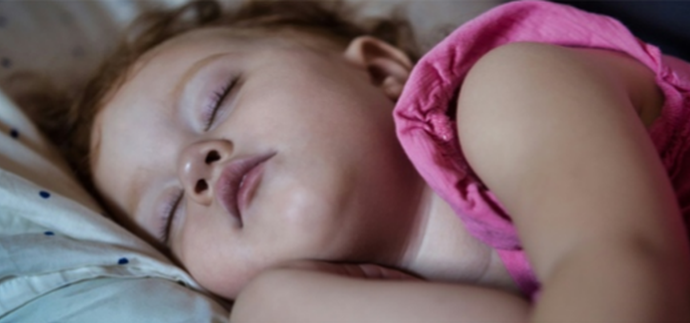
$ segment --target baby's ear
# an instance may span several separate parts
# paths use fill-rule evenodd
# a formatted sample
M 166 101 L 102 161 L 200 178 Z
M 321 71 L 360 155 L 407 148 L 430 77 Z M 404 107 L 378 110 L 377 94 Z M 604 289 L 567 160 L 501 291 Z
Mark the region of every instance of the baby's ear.
M 397 100 L 412 69 L 413 65 L 408 56 L 401 50 L 379 39 L 369 36 L 361 36 L 352 40 L 343 54 L 345 59 L 351 63 L 366 69 L 370 77 L 371 83 L 380 88 L 392 99 Z

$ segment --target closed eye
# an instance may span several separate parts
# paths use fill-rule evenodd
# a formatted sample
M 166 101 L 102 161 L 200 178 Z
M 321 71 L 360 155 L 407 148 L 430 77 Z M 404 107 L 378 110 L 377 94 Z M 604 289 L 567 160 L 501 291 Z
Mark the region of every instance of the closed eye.
M 182 199 L 184 193 L 185 192 L 181 190 L 175 197 L 168 202 L 165 208 L 165 217 L 164 224 L 159 231 L 159 239 L 163 244 L 167 246 L 169 242 L 170 233 L 175 214 Z
M 234 87 L 240 77 L 233 77 L 218 90 L 213 93 L 213 98 L 209 107 L 205 108 L 204 131 L 208 131 L 211 127 L 222 104 L 225 100 Z

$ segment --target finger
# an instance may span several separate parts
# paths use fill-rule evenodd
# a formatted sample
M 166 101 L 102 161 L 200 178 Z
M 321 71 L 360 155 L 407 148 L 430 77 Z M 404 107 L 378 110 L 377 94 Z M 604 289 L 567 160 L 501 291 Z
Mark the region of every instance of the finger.
M 402 271 L 388 268 L 377 265 L 371 264 L 359 264 L 357 265 L 366 278 L 383 279 L 410 280 L 418 280 L 418 278 Z

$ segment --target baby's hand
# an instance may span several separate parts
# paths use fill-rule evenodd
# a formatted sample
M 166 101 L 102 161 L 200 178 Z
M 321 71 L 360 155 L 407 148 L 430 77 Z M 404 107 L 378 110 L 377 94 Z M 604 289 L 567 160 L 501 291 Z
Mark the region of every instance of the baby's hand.
M 276 267 L 278 269 L 299 269 L 327 273 L 354 278 L 371 279 L 398 280 L 423 280 L 419 278 L 402 271 L 373 264 L 363 263 L 339 263 L 311 260 L 299 260 L 284 263 Z

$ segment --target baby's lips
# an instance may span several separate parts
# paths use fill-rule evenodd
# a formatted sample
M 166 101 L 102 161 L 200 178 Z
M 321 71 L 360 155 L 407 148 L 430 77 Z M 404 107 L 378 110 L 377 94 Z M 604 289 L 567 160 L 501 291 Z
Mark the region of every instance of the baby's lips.
M 239 220 L 240 225 L 243 225 L 241 213 L 239 208 L 240 190 L 243 181 L 248 173 L 258 165 L 266 161 L 276 154 L 272 152 L 270 153 L 258 154 L 240 158 L 236 158 L 224 165 L 221 173 L 215 184 L 215 196 L 218 202 L 223 206 L 226 211 Z

